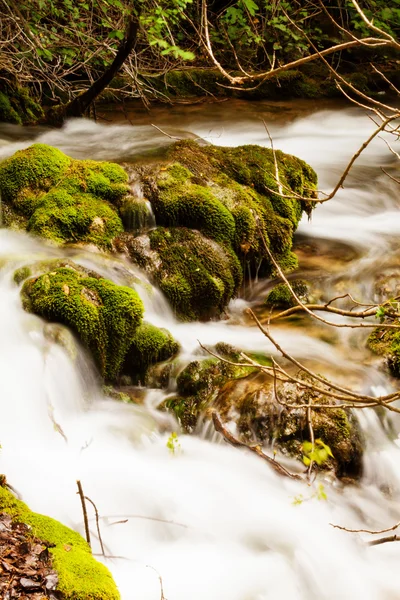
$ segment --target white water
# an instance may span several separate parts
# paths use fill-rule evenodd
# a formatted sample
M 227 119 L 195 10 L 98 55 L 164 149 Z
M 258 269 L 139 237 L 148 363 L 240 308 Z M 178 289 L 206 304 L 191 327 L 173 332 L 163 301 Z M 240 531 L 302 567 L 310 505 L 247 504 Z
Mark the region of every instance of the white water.
M 332 528 L 329 523 L 376 529 L 390 526 L 400 519 L 400 448 L 391 440 L 373 411 L 360 415 L 367 446 L 364 478 L 357 487 L 326 483 L 327 502 L 313 497 L 315 488 L 277 477 L 261 460 L 230 447 L 193 436 L 179 436 L 181 449 L 172 456 L 165 446 L 169 433 L 176 427 L 171 418 L 153 409 L 155 392 L 149 392 L 148 407 L 125 405 L 104 398 L 91 360 L 78 345 L 75 356 L 49 340 L 42 320 L 23 312 L 12 276 L 15 267 L 44 256 L 58 256 L 62 253 L 24 235 L 0 229 L 0 295 L 0 412 L 1 469 L 32 509 L 48 514 L 83 532 L 82 517 L 74 481 L 82 479 L 85 493 L 95 501 L 102 518 L 102 534 L 108 553 L 116 558 L 106 561 L 118 583 L 124 600 L 160 600 L 160 574 L 167 600 L 304 600 L 339 599 L 388 600 L 400 598 L 399 548 L 395 543 L 366 548 L 360 537 Z M 345 240 L 363 250 L 363 256 L 350 264 L 355 276 L 370 274 L 396 242 L 392 237 L 400 228 L 396 190 L 380 177 L 377 165 L 391 161 L 384 143 L 377 140 L 352 176 L 349 186 L 334 201 L 318 208 L 311 223 L 302 223 L 303 235 Z M 282 127 L 270 123 L 276 146 L 305 158 L 319 171 L 321 186 L 328 189 L 347 160 L 372 128 L 367 118 L 354 110 L 320 112 Z M 197 349 L 197 339 L 209 344 L 223 340 L 251 350 L 267 349 L 264 338 L 240 320 L 240 303 L 235 307 L 230 320 L 206 324 L 177 324 L 162 297 L 145 298 L 147 319 L 170 328 L 188 356 Z M 42 132 L 39 140 L 56 145 L 76 156 L 114 159 L 123 139 L 129 147 L 124 157 L 143 143 L 143 128 L 137 145 L 135 128 L 74 121 L 58 132 Z M 346 355 L 339 348 L 295 330 L 281 329 L 277 337 L 283 346 L 300 358 L 310 358 L 346 369 Z M 220 144 L 267 143 L 259 122 L 241 112 L 216 133 Z M 74 260 L 93 267 L 117 281 L 123 281 L 132 269 L 124 262 L 81 251 L 68 251 Z M 366 386 L 391 386 L 389 380 L 364 366 Z M 184 125 L 197 135 L 206 135 L 219 126 L 194 121 Z M 3 157 L 32 142 L 27 139 L 2 146 Z M 400 430 L 399 420 L 388 416 L 387 423 L 396 436 Z M 305 500 L 298 506 L 292 502 L 301 493 Z M 54 428 L 54 420 L 61 428 L 68 441 Z M 93 538 L 97 532 L 92 521 Z

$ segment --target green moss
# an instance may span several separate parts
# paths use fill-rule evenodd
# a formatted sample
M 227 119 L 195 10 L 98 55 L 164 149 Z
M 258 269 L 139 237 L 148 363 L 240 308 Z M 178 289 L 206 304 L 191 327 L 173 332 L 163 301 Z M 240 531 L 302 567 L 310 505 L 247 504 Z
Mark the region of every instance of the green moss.
M 58 243 L 68 243 L 75 242 L 92 243 L 101 248 L 109 248 L 114 237 L 124 230 L 117 209 L 129 191 L 126 172 L 119 165 L 86 160 L 82 161 L 71 159 L 60 151 L 44 144 L 35 144 L 25 150 L 21 150 L 0 164 L 0 191 L 7 210 L 10 214 L 9 225 L 16 220 L 13 215 L 20 215 L 22 220 L 19 224 L 26 227 L 29 231 Z
M 126 243 L 129 252 L 134 261 L 151 273 L 155 281 L 166 296 L 178 316 L 183 320 L 206 320 L 221 313 L 229 301 L 235 294 L 241 282 L 241 269 L 236 255 L 228 248 L 224 248 L 214 241 L 203 236 L 200 232 L 183 228 L 164 228 L 160 227 L 143 236 L 128 239 Z
M 179 345 L 173 338 L 169 331 L 165 329 L 161 329 L 147 322 L 143 322 L 136 330 L 132 338 L 130 347 L 125 359 L 123 372 L 132 376 L 135 380 L 139 380 L 144 383 L 149 366 L 155 363 L 165 361 L 174 356 L 179 350 Z
M 24 503 L 16 499 L 5 487 L 0 487 L 0 510 L 11 515 L 15 521 L 24 523 L 31 527 L 30 533 L 49 545 L 49 551 L 52 556 L 53 567 L 57 571 L 59 580 L 57 590 L 65 600 L 119 600 L 120 596 L 115 584 L 107 568 L 94 559 L 88 545 L 80 535 L 55 520 L 30 511 Z
M 55 189 L 48 193 L 32 215 L 28 222 L 27 231 L 61 244 L 75 242 L 92 243 L 101 248 L 109 248 L 114 237 L 123 231 L 122 223 L 115 209 L 111 206 L 89 193 L 71 195 L 63 189 Z
M 22 125 L 22 120 L 20 116 L 17 112 L 12 106 L 10 100 L 8 96 L 1 92 L 0 93 L 0 122 L 5 122 L 17 124 Z
M 44 191 L 47 192 L 50 188 L 59 183 L 66 170 L 71 163 L 71 159 L 57 149 L 43 144 L 35 144 L 26 149 L 18 151 L 11 157 L 0 163 L 0 188 L 3 201 L 15 204 L 16 200 L 22 199 L 25 195 Z
M 26 266 L 20 268 L 15 271 L 13 277 L 14 281 L 18 286 L 23 281 L 29 277 L 30 277 L 32 273 L 30 268 Z
M 368 347 L 375 353 L 384 357 L 388 367 L 394 377 L 400 377 L 400 332 L 393 329 L 386 328 L 384 329 L 378 327 L 369 335 L 367 343 Z
M 180 165 L 173 164 L 160 173 L 157 181 L 158 195 L 153 195 L 152 203 L 157 222 L 161 225 L 168 226 L 185 226 L 190 223 L 191 228 L 200 230 L 206 235 L 217 241 L 229 243 L 233 241 L 235 226 L 233 217 L 221 202 L 213 195 L 212 190 L 192 182 L 190 171 Z
M 287 285 L 282 283 L 274 287 L 265 300 L 265 305 L 267 306 L 283 308 L 289 308 L 294 306 L 297 304 L 290 291 Z M 295 280 L 290 282 L 292 289 L 303 302 L 307 302 L 308 286 L 303 280 Z
M 89 276 L 79 268 L 62 267 L 26 281 L 21 291 L 24 307 L 28 310 L 51 321 L 61 322 L 71 327 L 78 335 L 82 341 L 91 351 L 105 379 L 113 380 L 118 376 L 133 336 L 142 319 L 143 307 L 141 300 L 133 289 L 120 286 L 100 277 Z

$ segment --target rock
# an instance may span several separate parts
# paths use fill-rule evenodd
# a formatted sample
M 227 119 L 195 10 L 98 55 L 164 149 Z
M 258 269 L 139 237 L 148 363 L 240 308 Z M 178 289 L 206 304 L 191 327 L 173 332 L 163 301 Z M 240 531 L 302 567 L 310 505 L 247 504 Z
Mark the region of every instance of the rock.
M 384 357 L 386 365 L 393 376 L 400 377 L 400 330 L 398 329 L 380 328 L 379 326 L 368 336 L 367 345 L 371 351 L 380 356 Z M 388 321 L 384 320 L 386 322 L 400 326 L 400 320 L 393 321 L 392 319 Z
M 129 375 L 134 382 L 144 384 L 146 381 L 147 372 L 150 366 L 156 363 L 164 362 L 177 354 L 179 350 L 179 345 L 173 338 L 169 331 L 165 329 L 161 329 L 147 322 L 142 322 L 131 338 L 131 344 L 125 358 L 122 370 L 124 375 Z
M 194 430 L 200 415 L 205 413 L 213 404 L 220 390 L 227 381 L 237 379 L 248 374 L 251 369 L 244 367 L 230 365 L 209 355 L 206 359 L 203 354 L 196 360 L 189 363 L 179 372 L 176 380 L 177 392 L 175 396 L 167 398 L 161 408 L 172 411 L 184 430 L 190 432 Z M 238 351 L 226 344 L 222 343 L 217 345 L 214 349 L 217 354 L 234 361 L 239 359 Z
M 118 375 L 135 333 L 141 322 L 143 314 L 143 304 L 137 293 L 133 289 L 117 285 L 99 276 L 94 276 L 81 267 L 70 262 L 67 266 L 61 266 L 25 281 L 21 293 L 25 309 L 49 320 L 66 324 L 74 330 L 84 344 L 90 349 L 103 377 L 108 380 L 114 380 Z
M 56 596 L 50 595 L 65 600 L 120 600 L 120 595 L 108 569 L 93 558 L 89 545 L 79 534 L 53 519 L 33 512 L 22 502 L 14 497 L 5 487 L 0 487 L 0 512 L 12 518 L 12 524 L 2 532 L 2 539 L 8 538 L 7 553 L 15 559 L 18 551 L 21 555 L 19 565 L 9 565 L 11 573 L 2 568 L 3 576 L 0 576 L 0 589 L 2 589 L 2 580 L 4 576 L 10 579 L 5 588 L 11 592 L 11 597 L 20 597 L 19 584 L 23 592 L 31 596 L 35 590 L 41 591 L 40 597 L 47 597 L 49 590 L 55 590 Z
M 124 230 L 115 205 L 128 194 L 127 175 L 121 166 L 111 163 L 71 159 L 57 149 L 43 144 L 36 144 L 24 150 L 20 150 L 0 164 L 0 190 L 5 209 L 5 221 L 7 226 L 15 226 L 60 244 L 81 242 L 95 245 L 102 249 L 110 248 L 112 239 Z
M 285 309 L 298 305 L 291 293 L 288 286 L 282 283 L 275 286 L 269 293 L 264 303 L 267 307 L 275 307 Z M 308 303 L 308 287 L 306 282 L 302 280 L 294 280 L 289 282 L 295 293 L 303 303 Z
M 276 157 L 278 164 L 280 181 L 290 196 L 290 190 L 310 198 L 306 201 L 281 197 L 277 194 L 278 186 L 275 176 L 274 154 L 271 150 L 253 145 L 230 148 L 212 146 L 202 146 L 191 140 L 184 140 L 171 145 L 168 152 L 166 164 L 152 165 L 146 170 L 140 169 L 144 195 L 152 204 L 157 223 L 167 227 L 184 226 L 199 230 L 205 235 L 226 246 L 230 246 L 252 269 L 269 276 L 274 270 L 264 249 L 263 236 L 283 269 L 291 270 L 298 264 L 291 250 L 293 234 L 304 211 L 309 214 L 313 206 L 312 200 L 316 186 L 316 175 L 308 165 L 295 157 L 276 151 Z
M 165 228 L 161 227 L 136 237 L 124 233 L 115 242 L 116 248 L 129 254 L 132 260 L 148 273 L 166 296 L 178 316 L 183 320 L 206 320 L 220 315 L 241 284 L 241 269 L 237 258 L 233 251 L 204 236 L 198 231 L 183 228 Z
M 269 381 L 265 381 L 262 376 L 250 376 L 239 381 L 227 383 L 221 390 L 213 405 L 225 422 L 235 420 L 240 437 L 247 443 L 268 443 L 283 453 L 301 460 L 305 455 L 303 443 L 311 440 L 305 407 L 286 408 L 275 400 L 273 386 Z M 349 410 L 338 407 L 337 409 L 316 408 L 311 410 L 311 418 L 315 440 L 320 440 L 330 448 L 333 456 L 321 465 L 322 469 L 333 469 L 338 477 L 359 478 L 362 473 L 362 452 L 361 433 L 357 420 Z M 279 386 L 278 393 L 285 403 L 296 406 L 310 402 L 320 405 L 332 403 L 332 399 L 324 395 L 291 383 L 286 383 Z

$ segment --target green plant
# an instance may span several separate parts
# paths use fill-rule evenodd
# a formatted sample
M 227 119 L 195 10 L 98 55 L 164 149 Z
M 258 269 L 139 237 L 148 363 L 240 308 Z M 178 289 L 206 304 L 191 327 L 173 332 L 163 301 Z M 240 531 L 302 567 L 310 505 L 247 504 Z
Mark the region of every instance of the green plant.
M 333 457 L 332 451 L 329 446 L 320 439 L 316 439 L 314 443 L 308 441 L 304 441 L 302 445 L 304 455 L 303 456 L 303 462 L 307 467 L 314 461 L 318 466 L 322 465 L 330 459 L 328 458 Z
M 180 451 L 181 451 L 181 446 L 176 432 L 172 432 L 167 441 L 166 446 L 173 455 Z

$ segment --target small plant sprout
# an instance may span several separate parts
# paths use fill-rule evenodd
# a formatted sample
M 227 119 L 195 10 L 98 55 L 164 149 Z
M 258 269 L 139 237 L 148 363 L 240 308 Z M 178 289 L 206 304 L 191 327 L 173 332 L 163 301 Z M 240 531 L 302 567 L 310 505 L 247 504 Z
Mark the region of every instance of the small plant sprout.
M 169 450 L 171 454 L 175 454 L 181 450 L 181 446 L 179 442 L 178 436 L 176 432 L 172 432 L 167 441 L 166 446 Z

